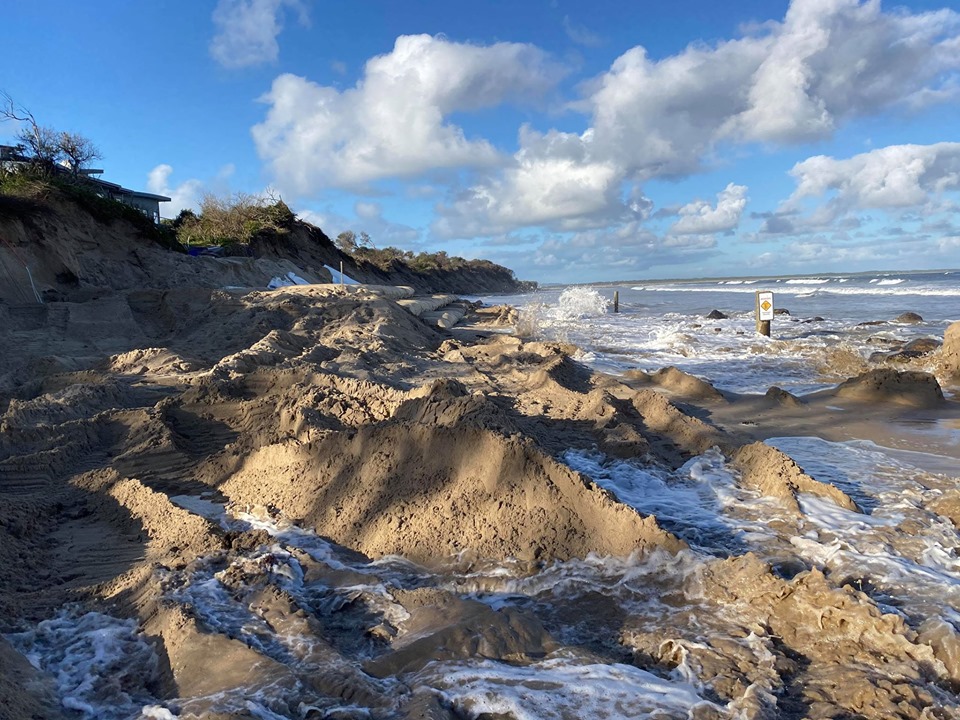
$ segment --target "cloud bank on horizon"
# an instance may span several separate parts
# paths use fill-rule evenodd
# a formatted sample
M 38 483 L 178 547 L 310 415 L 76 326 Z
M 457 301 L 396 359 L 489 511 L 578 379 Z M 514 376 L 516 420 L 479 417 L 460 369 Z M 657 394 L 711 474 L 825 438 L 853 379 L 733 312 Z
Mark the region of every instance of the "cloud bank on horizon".
M 367 231 L 377 244 L 436 249 L 503 262 L 522 276 L 548 281 L 960 266 L 960 145 L 955 120 L 960 99 L 960 13 L 952 9 L 883 4 L 878 0 L 797 0 L 753 5 L 755 13 L 778 11 L 777 18 L 744 14 L 731 20 L 721 36 L 691 35 L 679 14 L 701 6 L 693 0 L 663 11 L 655 27 L 622 27 L 616 9 L 599 3 L 589 16 L 563 0 L 546 0 L 539 19 L 504 30 L 500 6 L 472 5 L 471 34 L 431 27 L 427 15 L 390 21 L 388 7 L 373 3 L 353 15 L 350 4 L 319 0 L 220 0 L 209 16 L 204 51 L 214 87 L 247 92 L 242 130 L 247 147 L 213 159 L 204 180 L 172 152 L 149 173 L 148 188 L 175 198 L 164 214 L 195 206 L 204 191 L 243 184 L 249 193 L 269 185 L 331 235 L 348 228 Z M 325 54 L 320 49 L 337 34 L 356 33 L 378 13 L 385 17 L 378 35 L 353 56 Z M 240 177 L 244 152 L 261 171 L 258 188 Z M 516 27 L 536 28 L 520 41 L 502 38 Z M 227 120 L 211 117 L 206 133 Z

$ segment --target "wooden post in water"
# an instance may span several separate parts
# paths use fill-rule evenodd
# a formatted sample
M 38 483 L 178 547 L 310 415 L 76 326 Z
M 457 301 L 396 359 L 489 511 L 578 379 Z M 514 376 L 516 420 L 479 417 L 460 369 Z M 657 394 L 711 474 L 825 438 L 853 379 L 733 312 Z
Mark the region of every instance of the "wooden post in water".
M 613 312 L 618 314 L 619 310 L 619 291 L 614 291 L 613 300 Z
M 774 316 L 774 296 L 772 292 L 758 290 L 755 297 L 756 327 L 758 333 L 765 336 L 770 337 L 771 333 L 771 322 Z

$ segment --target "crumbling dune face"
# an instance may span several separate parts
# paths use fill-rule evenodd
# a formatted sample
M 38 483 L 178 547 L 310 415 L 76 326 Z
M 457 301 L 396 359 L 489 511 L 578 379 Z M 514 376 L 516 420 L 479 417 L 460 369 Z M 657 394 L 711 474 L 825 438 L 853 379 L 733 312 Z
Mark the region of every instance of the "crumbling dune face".
M 805 473 L 791 458 L 781 451 L 762 442 L 756 442 L 739 448 L 732 452 L 732 466 L 739 471 L 742 485 L 757 490 L 766 496 L 778 499 L 789 509 L 797 514 L 801 511 L 797 498 L 798 493 L 808 493 L 831 500 L 844 509 L 860 512 L 855 502 L 841 490 L 832 485 L 818 481 Z
M 130 290 L 138 288 L 167 289 L 179 287 L 198 288 L 216 288 L 225 286 L 266 287 L 271 278 L 293 272 L 312 282 L 329 282 L 331 275 L 320 264 L 308 271 L 283 257 L 192 257 L 168 250 L 141 237 L 135 228 L 120 219 L 110 224 L 101 223 L 70 201 L 50 198 L 41 212 L 0 219 L 0 233 L 16 251 L 16 255 L 5 246 L 0 249 L 0 300 L 12 304 L 37 302 L 33 287 L 47 300 L 87 300 L 91 293 Z M 24 264 L 31 268 L 31 275 L 27 275 Z

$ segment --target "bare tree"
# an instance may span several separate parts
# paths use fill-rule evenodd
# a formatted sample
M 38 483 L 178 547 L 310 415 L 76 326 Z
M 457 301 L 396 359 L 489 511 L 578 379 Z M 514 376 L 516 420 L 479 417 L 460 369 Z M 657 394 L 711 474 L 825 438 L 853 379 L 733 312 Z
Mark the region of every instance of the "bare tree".
M 74 177 L 78 176 L 81 170 L 86 169 L 93 160 L 103 159 L 101 153 L 91 140 L 77 133 L 63 131 L 59 135 L 59 145 L 65 163 Z
M 59 133 L 53 129 L 39 124 L 32 113 L 24 107 L 17 105 L 7 93 L 2 93 L 3 106 L 0 110 L 0 116 L 5 120 L 10 120 L 25 124 L 16 135 L 18 146 L 22 151 L 43 170 L 50 171 L 62 157 L 62 151 L 59 141 Z
M 76 178 L 87 163 L 103 157 L 91 140 L 77 133 L 63 132 L 39 124 L 32 112 L 15 102 L 8 93 L 0 90 L 0 121 L 13 121 L 23 124 L 16 137 L 20 151 L 42 171 L 51 172 L 55 166 L 63 162 Z

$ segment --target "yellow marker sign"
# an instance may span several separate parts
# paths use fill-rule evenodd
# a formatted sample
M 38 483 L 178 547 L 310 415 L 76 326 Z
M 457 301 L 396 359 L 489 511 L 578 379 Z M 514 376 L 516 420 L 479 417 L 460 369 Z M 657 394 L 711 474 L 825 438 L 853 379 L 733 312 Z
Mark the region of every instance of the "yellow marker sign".
M 773 319 L 774 313 L 774 294 L 769 291 L 757 291 L 757 309 L 759 321 L 769 321 Z

